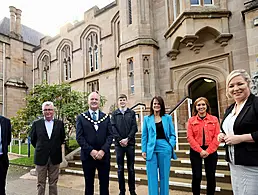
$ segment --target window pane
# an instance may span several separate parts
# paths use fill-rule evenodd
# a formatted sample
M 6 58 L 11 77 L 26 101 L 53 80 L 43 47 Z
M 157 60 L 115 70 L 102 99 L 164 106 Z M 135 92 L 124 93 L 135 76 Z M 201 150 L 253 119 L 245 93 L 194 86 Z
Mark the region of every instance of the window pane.
M 131 93 L 134 94 L 134 86 L 131 86 Z
M 204 4 L 212 4 L 213 3 L 212 0 L 204 0 Z
M 132 7 L 131 0 L 128 0 L 128 24 L 132 24 Z
M 133 62 L 134 61 L 130 60 L 129 65 L 129 71 L 133 71 Z
M 99 69 L 98 68 L 98 49 L 96 45 L 95 47 L 95 70 Z
M 199 5 L 199 3 L 200 5 L 199 0 L 191 0 L 191 5 Z

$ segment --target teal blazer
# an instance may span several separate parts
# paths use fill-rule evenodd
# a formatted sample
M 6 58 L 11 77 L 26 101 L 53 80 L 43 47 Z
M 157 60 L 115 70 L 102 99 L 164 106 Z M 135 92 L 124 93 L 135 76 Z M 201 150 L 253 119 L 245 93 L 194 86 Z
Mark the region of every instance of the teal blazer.
M 152 157 L 154 151 L 156 140 L 156 128 L 154 115 L 150 115 L 152 116 L 145 116 L 143 125 L 141 143 L 142 141 L 142 152 L 145 152 L 146 154 L 146 160 L 150 160 Z M 177 157 L 174 151 L 174 147 L 176 144 L 176 137 L 174 127 L 172 120 L 172 116 L 170 115 L 164 114 L 166 115 L 162 116 L 162 123 L 167 142 L 168 141 L 172 148 L 172 156 L 170 156 L 174 159 L 177 159 Z

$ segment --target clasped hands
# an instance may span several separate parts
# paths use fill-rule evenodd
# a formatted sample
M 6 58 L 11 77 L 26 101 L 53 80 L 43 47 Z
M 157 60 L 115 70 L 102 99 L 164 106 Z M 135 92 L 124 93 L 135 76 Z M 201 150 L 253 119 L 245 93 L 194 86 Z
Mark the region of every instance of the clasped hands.
M 105 153 L 103 150 L 99 150 L 99 151 L 93 149 L 90 154 L 94 160 L 101 160 L 103 157 Z
M 226 143 L 228 145 L 233 145 L 241 143 L 242 141 L 241 135 L 233 135 L 231 134 L 227 135 L 223 133 L 220 133 L 218 136 L 218 141 L 221 142 Z
M 120 140 L 119 142 L 122 147 L 126 147 L 128 144 L 129 139 L 127 138 Z
M 204 158 L 208 157 L 209 153 L 205 150 L 202 150 L 200 153 L 200 157 L 203 158 Z

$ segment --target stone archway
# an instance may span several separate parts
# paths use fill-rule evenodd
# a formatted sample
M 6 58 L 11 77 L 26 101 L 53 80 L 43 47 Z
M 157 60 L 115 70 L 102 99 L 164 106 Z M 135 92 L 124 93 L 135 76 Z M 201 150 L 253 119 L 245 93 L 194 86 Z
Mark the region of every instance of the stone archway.
M 174 88 L 178 93 L 179 99 L 181 99 L 186 96 L 191 96 L 191 94 L 189 94 L 189 89 L 193 83 L 199 80 L 206 78 L 215 82 L 215 92 L 214 97 L 215 96 L 217 100 L 217 105 L 214 107 L 217 107 L 217 111 L 215 113 L 219 118 L 222 112 L 223 115 L 224 111 L 224 108 L 227 107 L 227 102 L 225 94 L 225 81 L 227 74 L 228 74 L 226 70 L 219 67 L 207 65 L 201 65 L 197 66 L 194 66 L 190 67 L 186 70 L 182 71 L 178 80 L 179 81 L 174 83 Z
M 189 96 L 193 101 L 194 102 L 197 98 L 202 97 L 204 97 L 208 99 L 210 106 L 211 110 L 211 114 L 215 116 L 219 117 L 218 106 L 218 99 L 217 94 L 218 96 L 217 89 L 217 85 L 216 81 L 212 80 L 213 79 L 202 77 L 204 78 L 199 78 L 195 80 L 191 83 L 189 84 L 188 91 Z

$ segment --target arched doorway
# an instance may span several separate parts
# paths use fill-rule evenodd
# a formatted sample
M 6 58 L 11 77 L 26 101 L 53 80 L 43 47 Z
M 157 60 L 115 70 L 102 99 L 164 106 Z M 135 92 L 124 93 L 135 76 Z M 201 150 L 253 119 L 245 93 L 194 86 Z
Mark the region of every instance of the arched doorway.
M 212 80 L 214 79 L 206 78 L 199 78 L 190 83 L 190 84 L 188 88 L 190 98 L 194 101 L 193 102 L 199 97 L 206 97 L 208 100 L 210 104 L 211 108 L 211 114 L 215 116 L 219 117 L 218 106 L 217 92 L 216 81 Z

